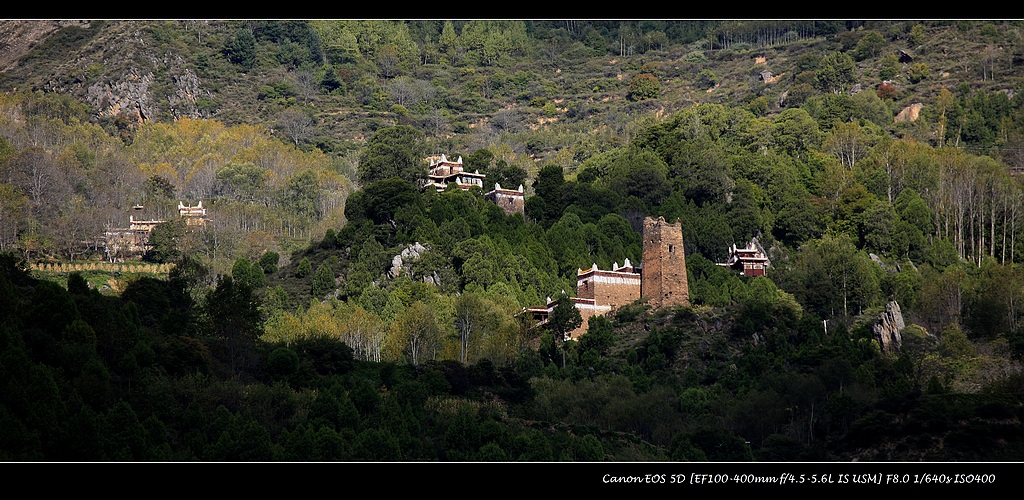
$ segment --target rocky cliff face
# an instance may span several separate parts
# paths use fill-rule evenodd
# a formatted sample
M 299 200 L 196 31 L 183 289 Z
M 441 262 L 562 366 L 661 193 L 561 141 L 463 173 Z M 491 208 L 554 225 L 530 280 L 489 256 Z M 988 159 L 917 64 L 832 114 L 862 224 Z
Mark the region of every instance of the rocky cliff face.
M 197 103 L 198 97 L 204 94 L 198 76 L 178 57 L 174 64 L 168 65 L 174 68 L 174 72 L 168 76 L 171 85 L 157 81 L 154 72 L 132 67 L 126 74 L 112 75 L 105 80 L 96 82 L 85 88 L 85 100 L 97 110 L 101 117 L 120 117 L 137 124 L 154 119 L 160 113 L 165 112 L 175 119 L 180 118 L 201 118 Z
M 19 75 L 18 61 L 64 29 L 95 29 L 99 31 L 80 42 L 64 42 L 74 44 L 74 49 L 59 52 L 56 56 L 48 55 L 46 59 L 49 71 L 42 81 L 28 79 L 25 84 L 44 91 L 75 95 L 89 104 L 100 118 L 117 117 L 134 124 L 156 119 L 203 118 L 197 101 L 211 94 L 205 90 L 191 63 L 171 45 L 157 46 L 150 37 L 143 34 L 147 24 L 142 21 L 105 21 L 100 28 L 83 21 L 24 20 L 0 23 L 0 72 Z
M 905 326 L 904 319 L 900 309 L 899 304 L 895 301 L 891 301 L 886 306 L 885 311 L 881 313 L 879 319 L 873 327 L 873 333 L 874 337 L 880 344 L 882 353 L 894 353 L 898 352 L 902 344 L 902 339 L 901 332 Z

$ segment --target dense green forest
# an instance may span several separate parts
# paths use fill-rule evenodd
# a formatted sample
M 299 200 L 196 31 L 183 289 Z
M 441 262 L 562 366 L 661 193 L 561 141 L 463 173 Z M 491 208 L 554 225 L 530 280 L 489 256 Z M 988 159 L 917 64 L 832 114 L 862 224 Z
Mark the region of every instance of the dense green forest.
M 1018 461 L 1024 454 L 1024 306 L 1021 157 L 1024 134 L 1024 24 L 1010 21 L 92 21 L 55 29 L 0 74 L 0 457 L 8 461 Z M 646 215 L 682 221 L 691 306 L 655 309 L 640 300 L 595 320 L 576 342 L 534 325 L 519 311 L 575 292 L 577 269 L 642 261 L 639 225 Z M 93 265 L 110 260 L 99 238 L 105 229 L 124 226 L 134 205 L 169 220 L 152 231 L 143 261 L 166 265 L 170 272 L 140 273 Z M 487 176 L 484 189 L 420 190 L 430 156 L 444 154 Z M 748 278 L 716 264 L 755 237 L 772 259 L 767 276 Z M 872 328 L 891 303 L 899 304 L 905 324 L 899 348 L 884 352 Z M 525 214 L 507 214 L 483 196 L 495 184 L 526 187 Z M 205 203 L 211 220 L 199 229 L 174 219 L 178 201 Z

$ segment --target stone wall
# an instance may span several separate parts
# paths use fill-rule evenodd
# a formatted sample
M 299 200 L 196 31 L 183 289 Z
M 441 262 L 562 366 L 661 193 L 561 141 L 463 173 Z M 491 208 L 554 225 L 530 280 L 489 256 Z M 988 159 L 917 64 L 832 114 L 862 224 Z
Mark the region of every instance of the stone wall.
M 640 289 L 641 285 L 640 274 L 634 273 L 603 271 L 597 270 L 579 276 L 577 288 L 577 297 L 581 298 L 592 299 L 598 304 L 616 308 L 630 303 L 640 298 Z
M 572 299 L 583 320 L 581 327 L 569 333 L 568 337 L 574 339 L 587 332 L 590 318 L 596 315 L 603 315 L 612 310 L 640 299 L 641 276 L 626 259 L 626 265 L 620 268 L 617 262 L 613 270 L 599 270 L 596 264 L 586 271 L 577 269 L 577 278 L 576 297 Z
M 510 215 L 516 213 L 525 214 L 525 202 L 523 186 L 521 184 L 518 190 L 512 189 L 504 189 L 496 182 L 495 189 L 485 194 L 486 198 L 500 207 L 501 207 L 505 214 Z
M 612 310 L 611 306 L 595 304 L 593 300 L 580 299 L 574 299 L 574 304 L 580 314 L 582 321 L 580 327 L 567 334 L 567 338 L 575 340 L 586 333 L 589 328 L 589 319 L 595 316 L 603 316 Z
M 646 217 L 643 226 L 643 250 L 641 296 L 654 308 L 689 305 L 688 286 L 681 226 L 681 222 L 667 223 L 663 217 Z

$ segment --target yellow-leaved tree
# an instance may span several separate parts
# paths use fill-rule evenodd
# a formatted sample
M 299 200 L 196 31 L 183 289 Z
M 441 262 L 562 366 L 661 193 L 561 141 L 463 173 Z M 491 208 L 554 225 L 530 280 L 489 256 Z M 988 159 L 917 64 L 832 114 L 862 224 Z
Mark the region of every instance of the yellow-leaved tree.
M 385 340 L 389 330 L 380 317 L 356 304 L 344 306 L 338 309 L 338 315 L 340 322 L 340 332 L 342 340 L 352 348 L 356 358 L 368 361 L 379 362 L 383 360 L 383 351 Z
M 434 310 L 426 303 L 422 301 L 415 301 L 409 306 L 398 312 L 390 326 L 390 331 L 385 343 L 385 349 L 389 359 L 403 359 L 414 366 L 429 360 L 436 359 L 442 344 L 442 327 L 437 320 Z

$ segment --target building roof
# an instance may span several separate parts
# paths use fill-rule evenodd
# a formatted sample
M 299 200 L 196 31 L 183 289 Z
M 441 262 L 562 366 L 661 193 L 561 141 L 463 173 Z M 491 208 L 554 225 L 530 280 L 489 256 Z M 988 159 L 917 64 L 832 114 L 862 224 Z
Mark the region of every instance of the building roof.
M 579 278 L 581 278 L 592 275 L 619 276 L 625 276 L 636 277 L 634 276 L 640 273 L 633 267 L 628 258 L 624 261 L 624 265 L 620 267 L 617 262 L 613 264 L 613 270 L 599 270 L 595 262 L 588 270 L 578 269 L 577 273 Z
M 514 196 L 524 196 L 524 187 L 521 183 L 517 189 L 519 190 L 502 188 L 499 183 L 496 182 L 493 190 L 492 190 L 485 194 L 500 194 Z

